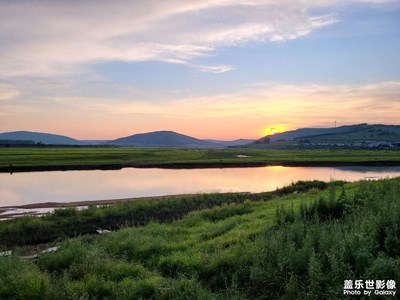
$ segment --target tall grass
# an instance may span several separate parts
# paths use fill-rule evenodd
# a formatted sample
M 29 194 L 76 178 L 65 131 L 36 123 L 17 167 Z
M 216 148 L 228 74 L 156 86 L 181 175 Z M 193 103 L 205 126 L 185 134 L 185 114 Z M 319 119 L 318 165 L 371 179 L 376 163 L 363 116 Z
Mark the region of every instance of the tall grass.
M 367 181 L 343 186 L 331 186 L 325 190 L 313 190 L 303 193 L 291 193 L 269 201 L 234 202 L 218 207 L 192 212 L 182 219 L 167 223 L 152 222 L 142 227 L 126 228 L 105 236 L 83 236 L 61 242 L 59 252 L 41 255 L 36 262 L 22 262 L 16 257 L 0 257 L 0 299 L 7 299 L 154 299 L 343 299 L 343 281 L 360 279 L 387 280 L 392 279 L 400 283 L 400 211 L 400 178 L 391 180 Z

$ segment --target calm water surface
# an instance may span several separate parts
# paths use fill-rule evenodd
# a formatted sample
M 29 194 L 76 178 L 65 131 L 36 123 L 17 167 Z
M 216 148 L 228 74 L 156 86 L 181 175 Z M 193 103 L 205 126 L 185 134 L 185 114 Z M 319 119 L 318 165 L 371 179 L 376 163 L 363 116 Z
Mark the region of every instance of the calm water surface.
M 268 167 L 246 168 L 171 170 L 167 169 L 141 169 L 129 168 L 112 171 L 71 171 L 0 174 L 0 207 L 45 202 L 64 202 L 90 200 L 117 199 L 122 198 L 207 192 L 255 192 L 270 191 L 300 180 L 312 180 L 316 179 L 325 181 L 336 180 L 354 181 L 361 179 L 373 179 L 400 176 L 400 167 L 343 167 L 339 168 L 317 167 L 289 167 L 272 166 Z

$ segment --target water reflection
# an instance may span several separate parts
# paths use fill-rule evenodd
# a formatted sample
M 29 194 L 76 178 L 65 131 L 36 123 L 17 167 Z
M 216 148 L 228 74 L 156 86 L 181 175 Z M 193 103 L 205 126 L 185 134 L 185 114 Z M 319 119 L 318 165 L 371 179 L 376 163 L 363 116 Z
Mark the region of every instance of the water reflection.
M 380 178 L 400 176 L 400 167 L 376 167 L 372 168 L 358 167 L 341 167 L 337 168 L 317 167 L 293 167 L 272 166 L 268 167 L 246 168 L 173 170 L 161 169 L 138 169 L 130 168 L 113 171 L 79 171 L 47 172 L 0 174 L 0 206 L 10 206 L 34 203 L 49 202 L 61 202 L 110 199 L 205 192 L 256 192 L 269 191 L 300 180 L 312 180 L 316 179 L 325 181 L 336 180 L 352 181 L 369 178 Z

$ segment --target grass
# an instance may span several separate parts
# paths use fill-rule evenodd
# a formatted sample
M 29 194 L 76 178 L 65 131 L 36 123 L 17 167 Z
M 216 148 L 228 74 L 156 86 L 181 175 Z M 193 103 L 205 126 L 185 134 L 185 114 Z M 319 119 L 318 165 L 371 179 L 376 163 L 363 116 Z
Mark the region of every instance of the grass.
M 319 181 L 301 182 L 270 192 L 253 194 L 243 193 L 209 194 L 189 195 L 178 197 L 173 196 L 161 199 L 147 200 L 140 200 L 116 203 L 109 206 L 100 207 L 92 206 L 84 210 L 78 210 L 74 208 L 59 209 L 42 217 L 26 217 L 10 220 L 0 221 L 0 250 L 19 245 L 32 245 L 51 242 L 67 237 L 91 233 L 95 233 L 98 228 L 112 230 L 129 226 L 141 226 L 153 221 L 164 222 L 169 222 L 175 219 L 180 219 L 192 211 L 232 204 L 242 203 L 246 201 L 269 200 L 279 196 L 296 192 L 302 192 L 312 189 L 326 189 L 329 184 Z M 331 184 L 340 184 L 339 181 Z
M 324 190 L 313 190 L 288 194 L 266 201 L 248 201 L 192 212 L 182 219 L 166 223 L 151 222 L 145 226 L 126 228 L 105 236 L 81 236 L 60 242 L 60 250 L 52 254 L 43 254 L 35 262 L 23 262 L 18 257 L 18 251 L 12 257 L 0 257 L 0 299 L 248 299 L 343 299 L 343 281 L 361 279 L 400 280 L 400 205 L 398 199 L 400 191 L 400 178 L 388 180 L 366 181 L 341 186 L 333 185 Z
M 269 163 L 273 164 L 292 163 L 364 163 L 391 162 L 400 163 L 400 151 L 342 150 L 298 150 L 246 149 L 154 149 L 132 148 L 0 148 L 0 170 L 12 167 L 16 170 L 20 167 L 30 167 L 67 166 L 82 166 L 116 165 L 123 166 L 131 164 L 151 165 L 188 164 L 197 165 L 233 163 L 241 164 L 252 163 Z M 237 157 L 237 155 L 245 155 L 250 157 Z

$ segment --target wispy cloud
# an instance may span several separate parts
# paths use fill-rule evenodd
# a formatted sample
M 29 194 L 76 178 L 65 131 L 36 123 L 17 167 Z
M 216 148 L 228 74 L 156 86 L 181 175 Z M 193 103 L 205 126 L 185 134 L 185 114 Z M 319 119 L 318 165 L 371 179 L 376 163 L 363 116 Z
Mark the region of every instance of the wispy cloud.
M 212 54 L 219 48 L 245 45 L 250 43 L 283 42 L 304 36 L 319 28 L 335 23 L 338 18 L 334 15 L 314 15 L 309 12 L 311 8 L 321 5 L 306 4 L 302 1 L 257 1 L 229 0 L 201 1 L 190 0 L 184 1 L 177 0 L 165 1 L 150 0 L 146 1 L 129 1 L 125 0 L 111 1 L 86 1 L 82 2 L 45 0 L 40 2 L 22 1 L 3 2 L 0 8 L 0 39 L 2 46 L 0 50 L 0 76 L 4 77 L 30 75 L 41 76 L 67 74 L 82 72 L 83 68 L 91 63 L 102 61 L 147 61 L 154 60 L 177 63 L 183 62 L 204 72 L 222 73 L 235 69 L 231 66 L 205 66 L 196 61 L 200 58 Z
M 2 84 L 0 84 L 0 101 L 5 100 L 9 100 L 13 98 L 18 96 L 20 93 L 16 88 L 10 85 Z
M 271 78 L 277 73 L 284 72 L 279 67 L 293 63 L 286 57 L 296 53 L 298 44 L 270 48 L 284 50 L 269 73 L 258 71 L 256 65 L 249 68 L 244 54 L 248 48 L 259 54 L 265 49 L 258 45 L 285 43 L 308 36 L 327 27 L 343 21 L 342 25 L 350 20 L 345 14 L 342 21 L 340 14 L 344 7 L 357 3 L 358 7 L 371 9 L 384 4 L 389 10 L 400 7 L 400 0 L 225 0 L 153 0 L 141 1 L 119 0 L 56 1 L 50 0 L 34 1 L 22 0 L 18 1 L 2 1 L 0 7 L 0 83 L 1 128 L 46 130 L 50 128 L 68 128 L 76 132 L 93 132 L 114 128 L 115 133 L 122 129 L 141 128 L 145 131 L 156 129 L 198 128 L 198 132 L 214 132 L 216 127 L 222 130 L 249 132 L 266 124 L 285 124 L 294 127 L 329 123 L 333 120 L 344 122 L 369 122 L 398 123 L 400 84 L 394 73 L 376 77 L 395 80 L 368 84 L 323 85 L 319 84 L 295 84 L 263 82 L 241 87 L 241 82 Z M 148 64 L 130 64 L 128 69 L 135 72 L 131 77 L 123 63 L 154 61 L 182 66 L 198 72 L 179 73 L 180 77 L 164 79 L 165 73 L 155 74 L 149 73 Z M 342 78 L 332 71 L 333 78 L 304 75 L 303 81 L 332 80 L 338 81 Z M 315 57 L 317 64 L 335 54 L 332 49 L 326 56 Z M 336 57 L 350 60 L 355 54 L 342 53 Z M 316 43 L 314 39 L 309 43 L 298 43 L 310 50 Z M 310 52 L 297 58 L 314 59 L 310 56 L 319 49 Z M 367 76 L 347 76 L 362 82 Z M 263 67 L 275 58 L 266 55 Z M 236 75 L 217 76 L 237 69 Z M 342 43 L 344 39 L 336 39 L 331 45 Z M 375 55 L 367 46 L 361 50 Z M 340 35 L 345 26 L 340 26 L 342 31 L 331 30 Z M 103 62 L 120 62 L 100 66 Z M 257 62 L 257 57 L 252 57 L 251 64 Z M 280 79 L 291 81 L 289 75 Z M 230 51 L 237 46 L 241 51 Z M 382 57 L 387 52 L 382 48 Z
M 204 65 L 190 64 L 194 67 L 198 69 L 202 72 L 209 73 L 214 73 L 216 74 L 228 72 L 237 69 L 234 67 L 229 65 L 225 65 L 207 66 Z
M 254 117 L 278 117 L 282 119 L 294 118 L 302 123 L 309 118 L 319 119 L 323 122 L 335 116 L 338 120 L 357 121 L 369 120 L 369 113 L 382 114 L 378 121 L 397 123 L 400 112 L 400 104 L 397 99 L 400 94 L 400 81 L 388 81 L 368 84 L 340 85 L 330 85 L 306 84 L 292 85 L 277 83 L 259 83 L 248 86 L 234 93 L 202 96 L 184 98 L 154 103 L 144 101 L 122 100 L 111 101 L 107 98 L 91 97 L 49 97 L 45 101 L 56 103 L 63 112 L 68 107 L 76 110 L 84 104 L 84 110 L 106 115 L 138 115 L 142 114 L 163 115 L 186 118 L 194 118 L 240 116 L 246 119 Z M 363 111 L 355 109 L 363 107 Z M 391 111 L 386 111 L 389 106 Z
M 371 123 L 399 124 L 400 106 L 398 99 L 400 92 L 400 81 L 386 81 L 366 84 L 332 85 L 308 84 L 289 84 L 268 82 L 239 87 L 236 92 L 216 94 L 207 94 L 200 96 L 190 95 L 177 99 L 169 99 L 165 97 L 162 101 L 154 102 L 145 101 L 140 98 L 111 99 L 107 97 L 71 96 L 53 96 L 41 97 L 28 105 L 20 105 L 15 101 L 5 101 L 0 109 L 2 128 L 16 129 L 15 123 L 22 130 L 28 127 L 32 130 L 55 132 L 74 136 L 104 138 L 115 138 L 122 135 L 155 130 L 170 129 L 204 138 L 214 136 L 235 138 L 241 136 L 260 137 L 263 128 L 281 125 L 287 129 L 310 126 L 330 126 L 335 120 L 340 124 L 346 124 L 366 122 Z
M 399 3 L 399 0 L 353 0 L 353 2 L 368 3 L 380 4 L 391 3 Z

